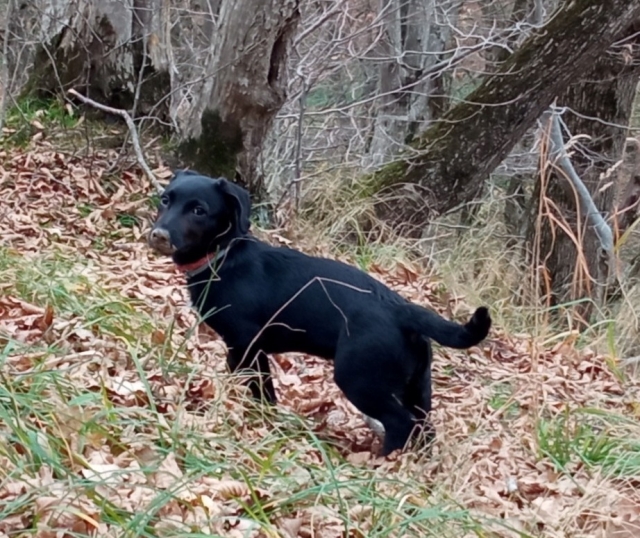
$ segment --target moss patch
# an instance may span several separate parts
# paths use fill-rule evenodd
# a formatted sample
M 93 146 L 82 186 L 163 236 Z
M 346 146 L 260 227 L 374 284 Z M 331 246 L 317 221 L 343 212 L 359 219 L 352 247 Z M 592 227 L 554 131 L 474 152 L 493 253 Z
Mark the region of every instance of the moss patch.
M 191 138 L 180 144 L 177 149 L 179 155 L 186 165 L 204 174 L 214 177 L 224 177 L 232 180 L 235 175 L 237 156 L 243 148 L 242 135 L 239 126 L 224 122 L 217 111 L 206 109 L 201 118 L 202 133 L 198 139 Z

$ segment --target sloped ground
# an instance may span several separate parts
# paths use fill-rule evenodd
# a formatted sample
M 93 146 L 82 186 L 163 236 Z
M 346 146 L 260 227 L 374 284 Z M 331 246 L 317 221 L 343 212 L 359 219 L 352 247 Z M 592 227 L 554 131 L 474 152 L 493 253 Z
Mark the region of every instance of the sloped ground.
M 640 535 L 640 384 L 615 371 L 615 363 L 588 350 L 575 350 L 570 335 L 544 347 L 525 336 L 504 335 L 497 326 L 486 343 L 466 353 L 437 348 L 434 369 L 434 420 L 438 437 L 432 455 L 408 453 L 382 460 L 374 456 L 378 441 L 332 383 L 330 363 L 294 355 L 275 357 L 281 407 L 271 413 L 254 407 L 224 371 L 224 345 L 205 329 L 197 327 L 179 276 L 168 260 L 158 259 L 143 243 L 152 213 L 148 194 L 154 191 L 134 168 L 115 180 L 105 173 L 116 154 L 99 153 L 80 160 L 43 143 L 26 151 L 0 152 L 0 536 L 282 536 L 286 537 L 383 536 L 597 536 L 621 538 Z M 417 269 L 399 265 L 392 273 L 372 268 L 373 274 L 413 300 L 462 320 L 474 309 L 458 299 L 439 305 L 439 284 L 421 277 Z M 270 241 L 289 242 L 281 234 L 260 234 Z M 295 245 L 320 255 L 318 247 Z

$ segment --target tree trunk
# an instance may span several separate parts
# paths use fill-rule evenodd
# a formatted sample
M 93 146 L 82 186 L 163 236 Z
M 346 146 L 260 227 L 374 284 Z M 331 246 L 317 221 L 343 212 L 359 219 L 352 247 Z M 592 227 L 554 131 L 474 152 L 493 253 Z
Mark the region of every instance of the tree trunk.
M 539 280 L 545 283 L 541 292 L 550 306 L 572 301 L 574 313 L 582 324 L 588 323 L 593 302 L 602 303 L 605 287 L 614 268 L 602 263 L 601 245 L 592 227 L 586 221 L 584 209 L 576 199 L 575 192 L 561 172 L 553 171 L 549 176 L 546 187 L 541 180 L 537 182 L 534 199 L 547 198 L 543 204 L 552 215 L 542 215 L 537 226 L 538 214 L 532 217 L 528 234 L 529 252 L 537 250 L 534 264 L 547 274 Z M 589 191 L 600 212 L 606 217 L 611 215 L 615 196 L 617 173 L 611 173 L 611 167 L 622 158 L 638 80 L 638 69 L 607 53 L 597 61 L 595 67 L 583 81 L 569 86 L 559 99 L 558 104 L 567 108 L 565 115 L 566 124 L 572 136 L 584 135 L 572 151 L 571 159 L 575 170 Z M 570 229 L 574 239 L 554 221 L 563 222 Z
M 402 149 L 408 136 L 412 136 L 431 121 L 430 95 L 435 88 L 442 87 L 442 73 L 435 73 L 429 76 L 422 75 L 440 61 L 455 21 L 449 20 L 459 9 L 453 6 L 458 0 L 437 1 L 433 0 L 380 0 L 380 9 L 384 16 L 385 30 L 375 53 L 378 61 L 382 58 L 378 76 L 378 99 L 372 137 L 365 162 L 366 167 L 378 167 Z
M 620 182 L 619 199 L 619 204 L 617 209 L 616 230 L 618 237 L 625 233 L 640 216 L 640 141 L 636 138 L 631 137 L 626 140 L 623 157 L 623 161 L 618 178 Z
M 289 45 L 299 19 L 298 0 L 226 0 L 222 5 L 217 26 L 218 30 L 204 78 L 187 121 L 181 125 L 182 138 L 186 139 L 181 151 L 205 173 L 215 174 L 220 167 L 216 156 L 212 155 L 211 145 L 221 139 L 229 139 L 231 151 L 241 148 L 236 167 L 240 180 L 254 193 L 263 194 L 264 184 L 258 169 L 258 161 L 265 136 L 286 97 L 287 79 L 286 65 Z
M 484 72 L 495 73 L 510 56 L 509 50 L 515 50 L 532 30 L 531 25 L 540 25 L 544 22 L 543 15 L 535 6 L 543 0 L 498 0 L 481 4 L 485 26 L 493 30 L 511 30 L 499 43 L 487 49 L 484 54 L 486 64 L 483 68 Z M 526 214 L 526 200 L 525 187 L 527 175 L 521 171 L 523 155 L 530 153 L 535 138 L 528 131 L 515 145 L 503 162 L 504 167 L 508 170 L 505 191 L 505 200 L 503 216 L 506 228 L 510 236 L 506 243 L 509 247 L 514 246 L 523 235 L 527 223 Z M 480 210 L 481 205 L 471 205 L 461 210 L 461 220 L 467 213 L 472 214 Z
M 140 36 L 134 34 L 134 20 L 137 15 L 133 0 L 107 0 L 103 1 L 64 0 L 60 1 L 40 1 L 42 15 L 39 36 L 39 45 L 35 55 L 34 68 L 26 87 L 26 93 L 54 94 L 74 87 L 94 98 L 115 107 L 132 107 L 137 79 L 137 71 L 142 51 Z
M 72 87 L 104 104 L 171 122 L 178 135 L 181 163 L 215 176 L 239 177 L 252 191 L 260 193 L 262 184 L 258 172 L 258 160 L 265 134 L 284 101 L 286 85 L 286 65 L 289 43 L 298 21 L 298 0 L 184 0 L 178 3 L 167 0 L 38 0 L 41 17 L 39 41 L 35 65 L 26 88 L 27 92 L 61 93 Z
M 454 107 L 413 143 L 414 153 L 405 155 L 363 179 L 367 191 L 373 194 L 396 187 L 406 189 L 406 184 L 415 186 L 410 194 L 405 194 L 400 201 L 380 209 L 381 216 L 394 223 L 407 225 L 407 233 L 415 233 L 415 225 L 424 223 L 431 217 L 472 199 L 478 194 L 487 177 L 560 93 L 583 74 L 614 41 L 630 23 L 640 17 L 640 0 L 577 0 L 565 3 L 546 25 L 536 32 L 506 61 L 495 75 L 491 76 L 461 104 Z

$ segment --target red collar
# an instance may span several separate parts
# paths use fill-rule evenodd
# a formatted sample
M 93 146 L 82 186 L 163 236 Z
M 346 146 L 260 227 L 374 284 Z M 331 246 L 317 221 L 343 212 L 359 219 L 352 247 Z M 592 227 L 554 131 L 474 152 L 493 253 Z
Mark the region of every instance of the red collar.
M 177 269 L 188 276 L 195 276 L 204 270 L 207 266 L 211 266 L 226 254 L 227 250 L 226 248 L 218 252 L 206 254 L 206 256 L 194 262 L 187 264 L 175 264 Z

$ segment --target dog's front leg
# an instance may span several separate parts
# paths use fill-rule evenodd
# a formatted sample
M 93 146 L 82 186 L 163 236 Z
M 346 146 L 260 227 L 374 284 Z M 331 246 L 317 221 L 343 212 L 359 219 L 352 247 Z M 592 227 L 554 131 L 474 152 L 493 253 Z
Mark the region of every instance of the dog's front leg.
M 236 348 L 229 351 L 227 358 L 227 363 L 229 368 L 232 373 L 239 373 L 247 376 L 247 384 L 254 398 L 263 402 L 273 405 L 277 404 L 277 399 L 273 382 L 270 372 L 270 368 L 268 356 L 262 351 L 252 354 L 247 352 L 246 348 Z

